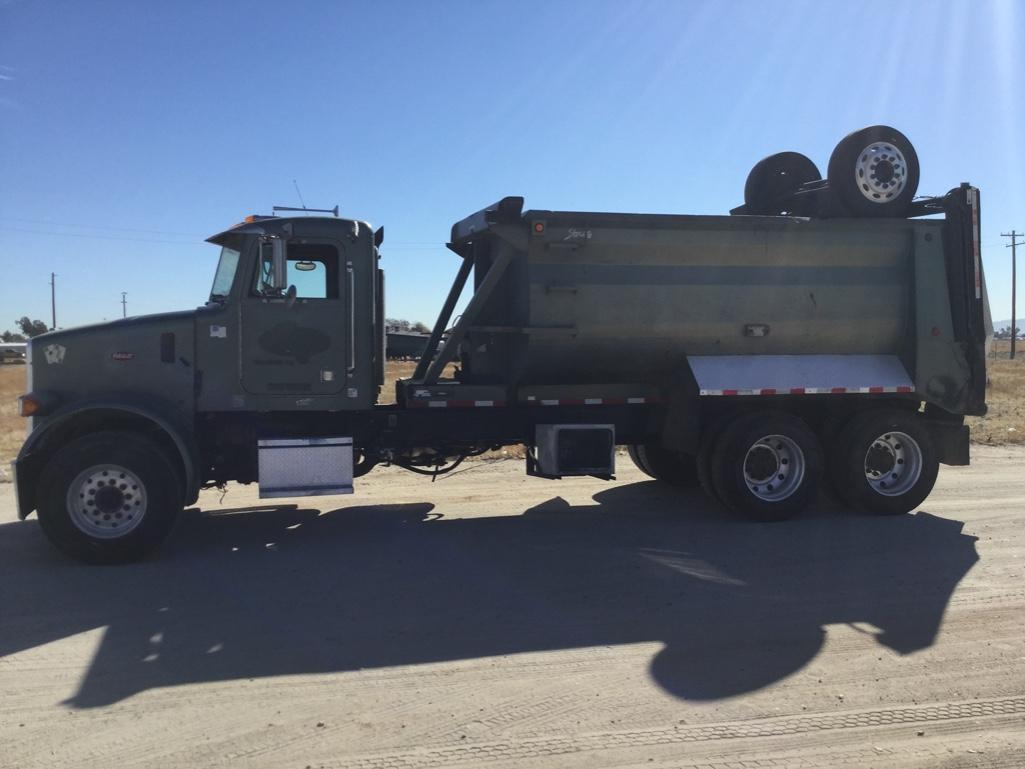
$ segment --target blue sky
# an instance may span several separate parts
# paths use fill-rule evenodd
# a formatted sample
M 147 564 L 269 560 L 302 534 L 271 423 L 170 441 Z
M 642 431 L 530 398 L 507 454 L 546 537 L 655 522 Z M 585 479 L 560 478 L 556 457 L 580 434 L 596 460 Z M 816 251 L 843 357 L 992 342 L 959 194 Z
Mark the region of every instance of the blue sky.
M 521 194 L 533 208 L 721 214 L 741 202 L 746 172 L 762 156 L 789 148 L 810 155 L 823 172 L 834 144 L 849 131 L 878 122 L 894 125 L 910 136 L 922 161 L 921 194 L 940 194 L 966 180 L 982 188 L 984 257 L 995 319 L 1010 315 L 1010 258 L 999 232 L 1025 226 L 1025 4 L 1012 2 L 491 2 L 241 3 L 57 2 L 0 0 L 0 330 L 23 313 L 49 321 L 49 272 L 58 273 L 58 325 L 68 326 L 120 316 L 121 291 L 127 291 L 131 315 L 196 306 L 208 293 L 217 250 L 201 241 L 250 213 L 269 213 L 272 204 L 297 204 L 293 178 L 309 206 L 341 206 L 342 214 L 385 225 L 388 315 L 432 323 L 457 265 L 443 245 L 452 222 L 506 195 Z

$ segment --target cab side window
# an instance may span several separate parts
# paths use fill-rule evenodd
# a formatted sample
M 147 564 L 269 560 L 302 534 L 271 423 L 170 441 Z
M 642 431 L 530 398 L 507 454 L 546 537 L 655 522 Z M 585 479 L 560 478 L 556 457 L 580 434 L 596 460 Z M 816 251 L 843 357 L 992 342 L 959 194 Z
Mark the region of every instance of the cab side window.
M 330 245 L 294 243 L 290 242 L 287 248 L 286 278 L 288 285 L 296 287 L 296 299 L 335 299 L 339 298 L 338 251 Z M 251 295 L 266 297 L 279 297 L 285 293 L 271 289 L 272 257 L 269 248 L 260 254 L 259 266 Z

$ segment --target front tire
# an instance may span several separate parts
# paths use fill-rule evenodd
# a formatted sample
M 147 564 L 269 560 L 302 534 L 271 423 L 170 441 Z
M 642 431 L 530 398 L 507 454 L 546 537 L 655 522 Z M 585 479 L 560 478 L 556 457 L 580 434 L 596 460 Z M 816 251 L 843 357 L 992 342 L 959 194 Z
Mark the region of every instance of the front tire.
M 44 469 L 38 487 L 37 508 L 40 524 L 45 534 L 55 546 L 74 558 L 91 563 L 119 563 L 139 559 L 159 546 L 170 532 L 183 505 L 183 490 L 173 463 L 153 442 L 136 433 L 105 431 L 79 437 L 56 452 Z
M 915 509 L 927 498 L 935 483 L 939 468 L 938 456 L 930 433 L 916 412 L 880 409 L 866 412 L 854 417 L 839 433 L 830 461 L 830 476 L 835 490 L 849 507 L 883 515 L 899 515 Z

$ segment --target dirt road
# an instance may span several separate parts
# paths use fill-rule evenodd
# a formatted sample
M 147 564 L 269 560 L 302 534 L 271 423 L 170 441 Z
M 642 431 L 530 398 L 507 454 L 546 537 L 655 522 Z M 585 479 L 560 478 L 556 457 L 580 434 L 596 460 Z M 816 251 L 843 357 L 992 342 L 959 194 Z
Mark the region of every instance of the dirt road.
M 244 488 L 204 496 L 157 558 L 129 567 L 85 567 L 58 556 L 43 539 L 35 520 L 16 522 L 10 485 L 0 487 L 0 767 L 336 767 L 410 769 L 421 767 L 1023 767 L 1025 759 L 1025 448 L 977 448 L 972 468 L 943 468 L 937 489 L 920 513 L 890 520 L 841 513 L 825 501 L 801 521 L 759 526 L 725 518 L 696 492 L 676 493 L 623 466 L 617 483 L 582 480 L 551 482 L 525 478 L 518 463 L 478 464 L 437 483 L 391 470 L 376 471 L 359 483 L 358 495 L 271 507 Z

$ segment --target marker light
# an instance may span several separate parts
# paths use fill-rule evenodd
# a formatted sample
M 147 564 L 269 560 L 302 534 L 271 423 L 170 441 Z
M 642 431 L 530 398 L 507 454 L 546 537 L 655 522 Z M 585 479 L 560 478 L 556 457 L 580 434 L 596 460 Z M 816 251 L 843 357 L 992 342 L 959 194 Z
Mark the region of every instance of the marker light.
M 25 417 L 30 417 L 37 413 L 40 409 L 41 405 L 39 401 L 32 393 L 19 396 L 19 408 L 20 416 Z

